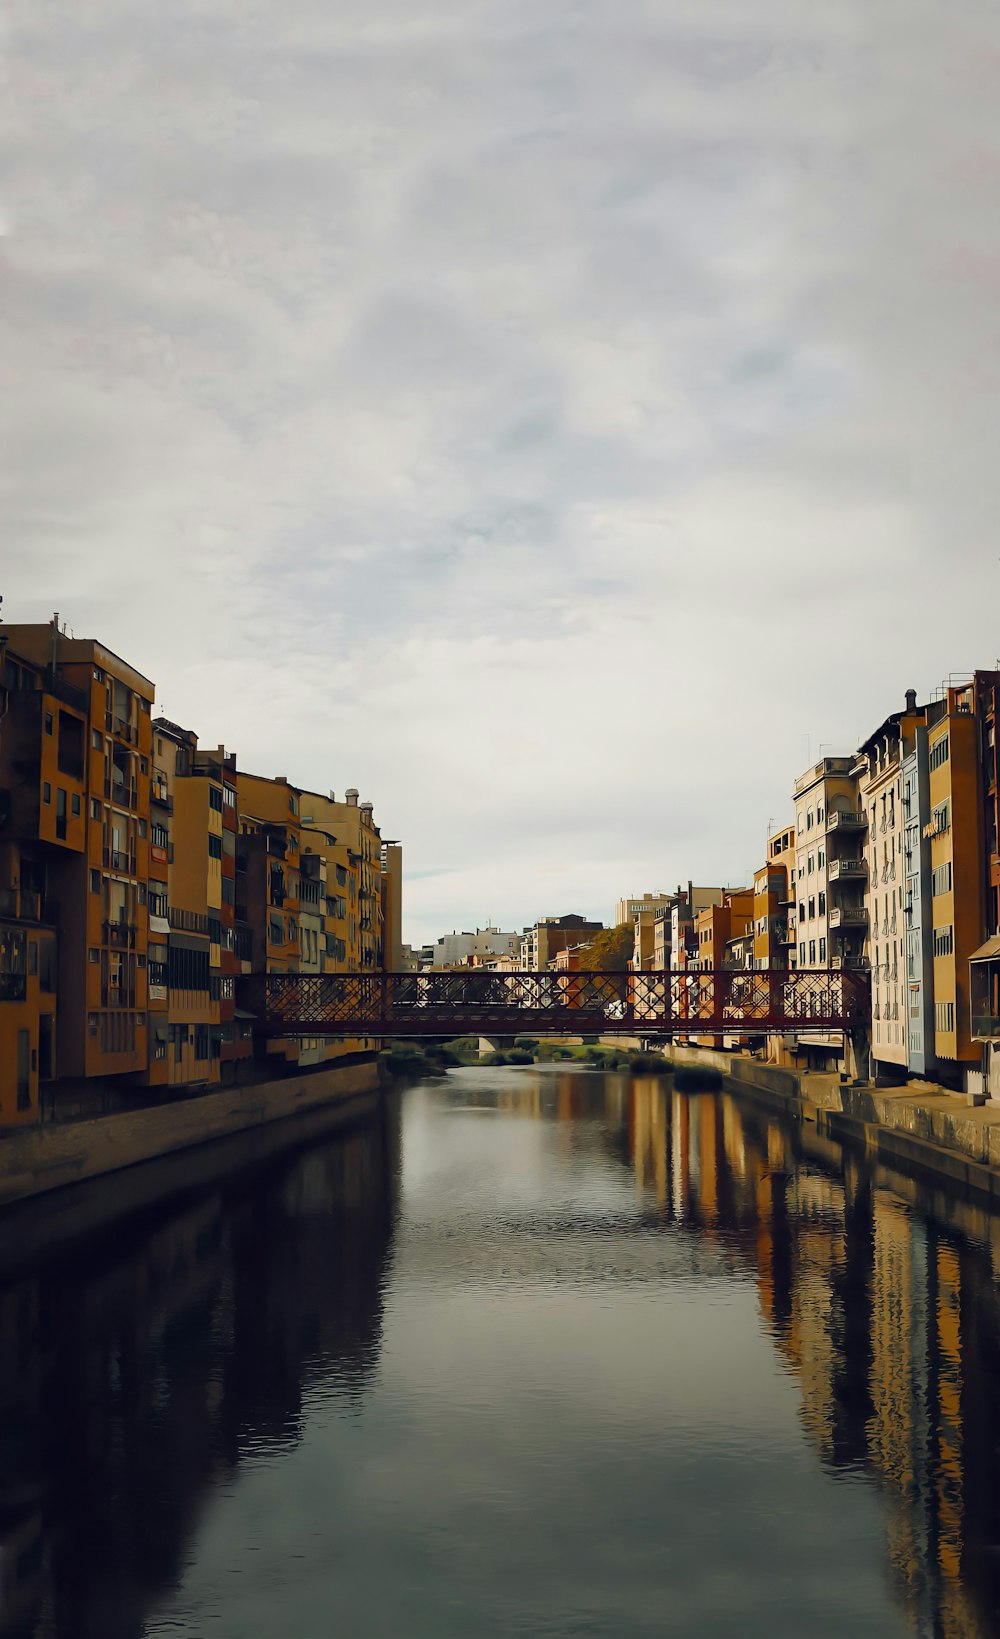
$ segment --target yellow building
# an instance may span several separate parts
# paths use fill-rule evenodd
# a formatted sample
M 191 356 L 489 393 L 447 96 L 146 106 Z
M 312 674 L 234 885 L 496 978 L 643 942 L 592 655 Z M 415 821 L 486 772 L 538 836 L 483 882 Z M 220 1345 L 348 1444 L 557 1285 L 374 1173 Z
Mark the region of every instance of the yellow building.
M 931 861 L 931 907 L 933 962 L 934 1036 L 937 1077 L 959 1089 L 979 1080 L 983 1051 L 973 1038 L 969 988 L 969 959 L 982 943 L 986 917 L 987 863 L 980 784 L 980 748 L 973 685 L 944 688 L 927 709 Z

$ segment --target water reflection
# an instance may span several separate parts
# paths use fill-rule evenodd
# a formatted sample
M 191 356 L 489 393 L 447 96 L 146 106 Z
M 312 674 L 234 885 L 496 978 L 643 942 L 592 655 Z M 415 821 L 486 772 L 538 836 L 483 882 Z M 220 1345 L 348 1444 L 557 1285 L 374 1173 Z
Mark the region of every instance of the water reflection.
M 59 1258 L 0 1289 L 0 1636 L 11 1639 L 140 1639 L 143 1634 L 274 1636 L 277 1607 L 291 1639 L 337 1631 L 442 1636 L 518 1632 L 742 1634 L 910 1633 L 918 1639 L 988 1639 L 1000 1633 L 1000 1316 L 996 1288 L 1000 1227 L 977 1207 L 913 1184 L 728 1096 L 680 1093 L 666 1079 L 553 1070 L 466 1072 L 411 1089 L 401 1107 L 393 1096 L 377 1123 Z M 683 1514 L 694 1501 L 713 1536 L 703 1570 L 718 1609 L 687 1587 Z M 279 1595 L 245 1563 L 280 1527 L 297 1545 Z M 816 1553 L 830 1581 L 818 1591 L 782 1532 L 813 1508 Z M 889 1568 L 893 1599 L 868 1590 L 849 1616 L 863 1548 Z M 265 1511 L 247 1525 L 247 1475 L 276 1472 Z M 207 1525 L 222 1500 L 237 1509 L 225 1558 Z M 872 1525 L 852 1560 L 842 1522 L 868 1507 Z M 785 1394 L 800 1408 L 794 1450 L 780 1429 Z M 761 1504 L 749 1536 L 739 1467 Z M 743 1397 L 718 1430 L 707 1420 L 733 1391 Z M 239 1615 L 227 1604 L 238 1581 L 250 1585 Z M 311 1447 L 312 1477 L 291 1467 Z M 716 1373 L 696 1407 L 699 1373 Z
M 243 1460 L 290 1448 L 301 1436 L 304 1403 L 312 1385 L 333 1383 L 345 1404 L 361 1395 L 379 1354 L 383 1270 L 391 1229 L 399 1143 L 388 1119 L 171 1212 L 138 1232 L 135 1225 L 0 1290 L 0 1634 L 6 1639 L 37 1634 L 54 1639 L 137 1639 L 165 1590 L 176 1582 L 209 1493 L 232 1482 Z

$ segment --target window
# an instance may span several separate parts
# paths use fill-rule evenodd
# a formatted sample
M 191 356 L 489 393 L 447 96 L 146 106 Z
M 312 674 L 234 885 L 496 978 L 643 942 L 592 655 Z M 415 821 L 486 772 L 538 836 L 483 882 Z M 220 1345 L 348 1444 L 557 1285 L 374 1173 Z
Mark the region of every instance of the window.
M 138 833 L 140 838 L 145 839 L 147 836 L 148 828 L 147 821 L 141 817 L 138 822 Z
M 929 757 L 929 767 L 932 771 L 942 766 L 949 759 L 949 737 L 947 733 L 930 748 Z
M 91 947 L 88 951 L 88 959 L 91 964 L 97 964 L 100 960 L 100 949 Z
M 810 853 L 808 856 L 807 867 L 808 874 L 813 874 L 814 870 L 814 855 Z
M 950 822 L 950 801 L 946 800 L 932 809 L 932 819 L 935 835 L 949 830 Z
M 818 911 L 821 916 L 826 914 L 826 895 L 825 891 L 821 891 L 818 896 Z
M 817 822 L 822 821 L 824 814 L 824 809 L 822 803 L 817 805 L 816 815 L 817 813 Z
M 210 1029 L 204 1025 L 197 1025 L 195 1029 L 195 1040 L 194 1055 L 196 1060 L 204 1060 L 209 1058 Z
M 99 751 L 103 750 L 103 737 L 99 730 L 92 730 L 92 746 L 94 750 Z
M 221 813 L 223 806 L 222 791 L 214 785 L 209 785 L 209 805 L 212 810 Z
M 952 866 L 951 861 L 935 868 L 932 874 L 932 895 L 937 896 L 950 892 L 952 888 Z
M 95 798 L 91 802 L 91 819 L 99 821 L 101 817 L 101 806 L 99 800 Z
M 51 803 L 51 786 L 49 782 L 43 782 L 43 801 L 46 805 Z
M 165 825 L 153 822 L 149 830 L 149 839 L 152 846 L 166 851 L 168 846 L 168 832 Z
M 71 812 L 74 817 L 79 817 L 81 814 L 81 798 L 79 794 L 73 793 L 71 797 Z
M 947 956 L 953 954 L 953 928 L 951 924 L 934 930 L 933 941 L 933 956 Z
M 28 957 L 27 970 L 28 976 L 36 976 L 38 969 L 38 946 L 35 940 L 28 941 Z
M 816 913 L 815 908 L 815 897 L 811 896 L 808 901 L 808 913 L 809 919 L 813 919 Z
M 236 804 L 236 790 L 228 785 L 224 785 L 223 790 L 223 801 L 225 806 L 231 808 L 235 808 Z
M 805 901 L 800 901 L 798 907 L 799 921 L 803 923 L 806 919 L 805 906 Z
M 805 942 L 800 942 L 799 947 L 799 961 L 801 966 L 805 967 L 806 957 L 806 947 Z
M 53 731 L 53 714 L 47 710 L 44 715 L 44 730 L 47 735 L 52 735 Z
M 949 1001 L 935 1003 L 935 1024 L 937 1031 L 944 1033 L 954 1033 L 954 1002 Z
M 817 863 L 818 869 L 822 869 L 825 864 L 825 849 L 819 849 L 817 856 Z
M 813 812 L 811 808 L 807 813 L 806 818 L 806 826 L 807 830 L 811 830 L 813 826 Z
M 101 890 L 101 875 L 99 871 L 95 869 L 90 869 L 90 893 L 100 894 Z
M 809 940 L 809 962 L 810 966 L 814 966 L 816 962 L 816 940 Z
M 222 841 L 221 836 L 213 834 L 209 834 L 208 841 L 208 851 L 209 857 L 221 860 L 222 854 Z

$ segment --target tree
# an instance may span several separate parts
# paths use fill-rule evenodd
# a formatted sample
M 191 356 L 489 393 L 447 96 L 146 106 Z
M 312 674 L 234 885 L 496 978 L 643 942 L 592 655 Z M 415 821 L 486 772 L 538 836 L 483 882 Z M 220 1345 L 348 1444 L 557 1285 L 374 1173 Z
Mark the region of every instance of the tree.
M 626 971 L 633 952 L 633 928 L 631 922 L 612 928 L 602 929 L 595 934 L 585 950 L 581 952 L 581 964 L 584 968 L 597 971 L 614 972 Z

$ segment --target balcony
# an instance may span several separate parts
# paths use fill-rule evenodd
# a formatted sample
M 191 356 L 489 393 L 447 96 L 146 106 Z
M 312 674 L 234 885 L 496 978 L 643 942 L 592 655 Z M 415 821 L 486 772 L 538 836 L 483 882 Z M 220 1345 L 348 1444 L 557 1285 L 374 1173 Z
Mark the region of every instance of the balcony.
M 136 925 L 123 921 L 108 921 L 103 924 L 105 942 L 113 948 L 126 949 L 134 947 L 136 938 Z
M 152 801 L 159 804 L 169 812 L 173 811 L 174 804 L 173 799 L 166 784 L 154 781 L 151 787 L 151 797 Z
M 828 924 L 831 929 L 862 927 L 868 924 L 868 912 L 866 907 L 835 907 L 829 911 Z
M 828 866 L 828 880 L 831 884 L 846 880 L 863 880 L 867 874 L 867 862 L 862 859 L 837 859 L 830 862 Z
M 827 819 L 827 832 L 855 830 L 863 829 L 867 824 L 865 814 L 855 811 L 833 810 L 828 812 Z
M 136 744 L 138 739 L 137 728 L 125 719 L 116 717 L 113 721 L 113 731 L 114 736 L 128 744 Z
M 831 969 L 837 971 L 844 969 L 855 971 L 868 971 L 869 966 L 868 959 L 862 955 L 852 954 L 845 954 L 832 957 L 830 961 Z

